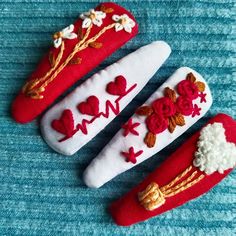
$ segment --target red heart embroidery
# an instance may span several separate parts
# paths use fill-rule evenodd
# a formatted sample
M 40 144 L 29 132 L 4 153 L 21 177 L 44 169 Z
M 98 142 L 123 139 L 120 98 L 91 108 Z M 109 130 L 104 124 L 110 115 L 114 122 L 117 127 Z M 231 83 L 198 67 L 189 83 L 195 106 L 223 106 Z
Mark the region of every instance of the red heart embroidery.
M 83 114 L 85 114 L 89 115 L 94 116 L 98 115 L 99 111 L 99 99 L 95 96 L 91 96 L 86 100 L 88 101 L 80 103 L 77 107 L 79 111 Z
M 59 120 L 53 120 L 51 124 L 52 128 L 56 130 L 56 131 L 61 133 L 69 137 L 73 136 L 74 126 L 74 122 L 73 115 L 71 111 L 72 110 L 67 109 L 65 110 L 64 110 Z
M 114 82 L 112 82 L 108 83 L 106 90 L 109 93 L 113 95 L 124 95 L 126 92 L 126 79 L 122 76 L 121 75 L 116 77 Z

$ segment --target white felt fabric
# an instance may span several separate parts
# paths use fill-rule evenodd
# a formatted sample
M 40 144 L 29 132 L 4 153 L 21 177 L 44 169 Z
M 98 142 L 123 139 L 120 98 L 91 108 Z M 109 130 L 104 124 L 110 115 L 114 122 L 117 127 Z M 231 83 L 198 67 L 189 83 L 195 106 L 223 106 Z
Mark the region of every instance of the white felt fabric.
M 124 130 L 122 129 L 119 131 L 100 153 L 90 164 L 85 171 L 83 176 L 85 184 L 89 187 L 97 188 L 101 186 L 123 172 L 124 172 L 149 158 L 164 148 L 187 130 L 191 126 L 201 118 L 209 109 L 212 103 L 212 97 L 208 86 L 200 74 L 193 70 L 187 67 L 181 67 L 148 99 L 144 105 L 149 105 L 158 98 L 163 97 L 163 92 L 165 87 L 175 88 L 175 87 L 181 80 L 185 79 L 188 73 L 192 72 L 198 81 L 203 81 L 206 85 L 205 94 L 206 92 L 206 103 L 200 103 L 200 98 L 195 99 L 193 104 L 197 104 L 201 109 L 200 116 L 191 117 L 193 116 L 185 116 L 185 125 L 181 127 L 178 125 L 172 134 L 167 130 L 157 135 L 157 140 L 155 146 L 149 149 L 143 141 L 147 132 L 144 116 L 139 116 L 135 114 L 132 116 L 133 122 L 138 122 L 142 124 L 135 129 L 139 132 L 140 136 L 130 135 L 124 137 L 123 134 Z M 143 149 L 143 153 L 137 157 L 137 162 L 134 164 L 130 162 L 126 162 L 125 157 L 120 153 L 123 151 L 127 152 L 132 145 L 135 152 Z
M 157 41 L 145 46 L 144 46 L 94 75 L 77 88 L 60 102 L 50 109 L 43 117 L 41 121 L 41 129 L 42 135 L 47 143 L 56 151 L 65 155 L 72 155 L 93 138 L 113 120 L 117 116 L 111 111 L 108 118 L 102 117 L 96 120 L 91 124 L 87 126 L 88 130 L 88 134 L 86 135 L 79 131 L 72 137 L 62 142 L 57 141 L 64 137 L 50 126 L 54 119 L 59 119 L 62 113 L 66 109 L 70 109 L 73 113 L 75 125 L 79 123 L 84 119 L 91 119 L 91 116 L 81 114 L 77 109 L 77 105 L 82 102 L 92 95 L 97 96 L 100 102 L 100 110 L 104 111 L 106 101 L 109 100 L 114 104 L 118 96 L 111 95 L 106 92 L 106 87 L 108 83 L 114 81 L 116 76 L 123 75 L 127 81 L 127 89 L 136 83 L 138 85 L 132 91 L 120 100 L 120 111 L 125 108 L 132 99 L 139 93 L 149 80 L 156 72 L 169 56 L 171 52 L 171 50 L 168 44 L 162 41 Z

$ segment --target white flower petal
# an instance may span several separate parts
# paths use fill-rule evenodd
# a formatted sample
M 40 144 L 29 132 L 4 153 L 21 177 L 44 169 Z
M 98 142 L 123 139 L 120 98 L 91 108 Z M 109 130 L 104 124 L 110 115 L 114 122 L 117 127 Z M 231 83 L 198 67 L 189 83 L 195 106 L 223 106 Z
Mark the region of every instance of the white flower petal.
M 69 32 L 73 32 L 74 28 L 74 25 L 72 24 L 68 27 L 69 31 Z
M 86 17 L 89 17 L 91 13 L 91 11 L 90 11 L 83 13 Z
M 93 24 L 99 26 L 103 25 L 102 24 L 102 20 L 97 18 L 96 18 L 92 20 Z
M 135 22 L 131 19 L 129 19 L 129 25 L 133 28 L 135 26 Z
M 124 26 L 118 23 L 116 23 L 115 26 L 115 31 L 117 32 L 123 30 L 124 27 L 122 27 Z
M 87 28 L 92 24 L 92 20 L 90 18 L 86 18 L 83 20 L 82 27 L 83 28 Z
M 62 42 L 62 38 L 57 38 L 59 39 L 54 40 L 54 47 L 56 48 L 60 47 L 60 46 Z
M 123 14 L 122 13 L 121 18 L 129 19 L 128 15 L 127 14 Z
M 100 18 L 104 19 L 106 17 L 106 13 L 105 13 L 101 11 L 96 11 L 96 15 L 99 19 Z
M 95 11 L 94 9 L 90 9 L 89 12 L 86 12 L 80 15 L 80 18 L 83 19 L 82 28 L 87 28 L 92 24 L 99 26 L 101 26 L 103 22 L 102 21 L 106 16 L 106 14 L 104 12 L 100 11 Z
M 130 25 L 126 24 L 124 26 L 124 30 L 129 33 L 133 32 L 132 31 L 132 27 Z
M 73 39 L 77 38 L 77 34 L 73 33 L 70 33 L 65 36 L 64 37 L 64 38 L 69 39 Z
M 81 15 L 80 13 L 80 18 L 83 19 L 87 18 L 88 17 L 84 15 L 84 13 L 82 13 Z
M 121 17 L 117 15 L 113 15 L 112 18 L 113 20 L 117 22 L 118 21 L 122 18 Z
M 71 33 L 74 29 L 74 25 L 72 24 L 62 30 L 63 35 L 69 33 Z

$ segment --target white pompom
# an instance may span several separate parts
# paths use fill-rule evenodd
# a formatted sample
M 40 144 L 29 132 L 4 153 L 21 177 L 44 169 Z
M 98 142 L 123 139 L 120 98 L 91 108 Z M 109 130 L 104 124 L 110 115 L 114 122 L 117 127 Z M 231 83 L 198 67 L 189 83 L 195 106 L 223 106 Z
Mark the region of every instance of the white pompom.
M 203 171 L 208 175 L 213 173 L 217 171 L 222 174 L 226 170 L 232 168 L 236 165 L 236 144 L 227 142 L 225 135 L 225 130 L 222 123 L 217 123 L 210 124 L 203 128 L 200 134 L 199 140 L 197 144 L 198 149 L 195 153 L 195 158 L 193 161 L 193 165 Z

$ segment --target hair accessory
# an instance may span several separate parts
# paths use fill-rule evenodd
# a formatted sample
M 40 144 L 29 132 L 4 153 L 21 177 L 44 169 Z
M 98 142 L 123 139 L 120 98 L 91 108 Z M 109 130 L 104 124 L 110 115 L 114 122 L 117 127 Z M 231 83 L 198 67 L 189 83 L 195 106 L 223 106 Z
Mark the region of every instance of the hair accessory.
M 54 100 L 83 76 L 94 68 L 107 57 L 136 35 L 138 31 L 138 26 L 133 16 L 125 9 L 113 3 L 102 3 L 98 7 L 80 15 L 80 19 L 73 24 L 58 32 L 53 35 L 53 45 L 55 46 L 50 49 L 48 54 L 44 57 L 37 68 L 23 87 L 18 95 L 12 105 L 12 113 L 13 117 L 17 122 L 24 123 L 31 121 L 47 108 Z
M 150 79 L 156 72 L 168 57 L 171 51 L 170 47 L 164 41 L 156 41 L 139 49 L 98 73 L 93 76 L 76 89 L 59 103 L 50 109 L 43 117 L 41 123 L 41 130 L 44 138 L 48 145 L 58 152 L 67 155 L 72 155 L 93 138 L 115 118 L 142 89 Z M 126 128 L 126 133 L 132 133 L 137 135 L 136 130 L 139 124 L 131 123 Z
M 228 175 L 236 165 L 236 121 L 232 118 L 224 114 L 219 114 L 211 119 L 206 126 L 191 137 L 152 173 L 142 182 L 125 195 L 111 205 L 110 210 L 112 216 L 114 220 L 118 225 L 127 226 L 143 221 L 177 207 L 207 192 Z
M 175 72 L 146 102 L 144 105 L 138 108 L 133 116 L 122 128 L 102 151 L 90 164 L 84 172 L 84 181 L 87 186 L 98 188 L 119 174 L 137 165 L 157 153 L 177 138 L 202 117 L 208 110 L 212 103 L 212 97 L 208 86 L 200 74 L 190 68 L 182 67 Z

